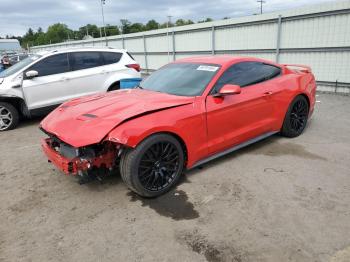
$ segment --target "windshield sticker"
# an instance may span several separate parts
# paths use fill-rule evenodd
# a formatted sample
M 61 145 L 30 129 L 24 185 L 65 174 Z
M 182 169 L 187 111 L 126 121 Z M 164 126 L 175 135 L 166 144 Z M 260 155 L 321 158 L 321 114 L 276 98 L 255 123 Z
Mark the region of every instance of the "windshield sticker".
M 219 67 L 213 66 L 200 65 L 197 69 L 197 70 L 204 71 L 208 71 L 213 72 L 217 71 Z

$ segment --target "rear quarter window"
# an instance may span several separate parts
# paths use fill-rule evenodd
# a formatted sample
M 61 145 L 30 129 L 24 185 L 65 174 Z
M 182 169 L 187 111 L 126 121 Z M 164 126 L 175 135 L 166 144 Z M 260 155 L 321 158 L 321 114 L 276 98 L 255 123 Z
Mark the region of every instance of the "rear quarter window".
M 107 65 L 117 63 L 119 62 L 122 56 L 122 53 L 110 52 L 103 52 L 101 53 L 104 61 L 104 64 Z

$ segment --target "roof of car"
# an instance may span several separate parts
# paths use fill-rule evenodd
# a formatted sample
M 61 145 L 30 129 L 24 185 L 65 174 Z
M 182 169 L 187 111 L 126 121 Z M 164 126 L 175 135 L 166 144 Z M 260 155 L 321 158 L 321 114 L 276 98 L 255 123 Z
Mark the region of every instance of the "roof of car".
M 57 53 L 75 52 L 84 51 L 98 51 L 117 52 L 126 52 L 126 50 L 122 49 L 118 49 L 107 47 L 86 47 L 82 48 L 66 48 L 53 50 L 47 51 L 48 50 L 36 52 L 40 55 L 45 55 Z
M 266 62 L 273 63 L 273 62 L 257 58 L 251 57 L 234 56 L 226 55 L 219 55 L 217 56 L 200 56 L 187 58 L 176 60 L 176 63 L 182 62 L 189 63 L 197 63 L 214 64 L 223 65 L 227 64 L 231 64 L 235 62 L 249 61 Z

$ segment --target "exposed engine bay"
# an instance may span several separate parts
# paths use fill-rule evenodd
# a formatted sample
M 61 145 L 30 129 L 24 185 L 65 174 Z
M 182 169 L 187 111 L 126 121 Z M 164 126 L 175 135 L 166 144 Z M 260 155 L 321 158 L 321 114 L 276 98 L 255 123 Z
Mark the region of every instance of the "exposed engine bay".
M 88 182 L 95 179 L 102 180 L 102 178 L 115 172 L 119 169 L 119 158 L 122 152 L 122 145 L 107 141 L 98 144 L 77 148 L 76 148 L 62 141 L 54 135 L 44 132 L 50 137 L 43 140 L 42 143 L 43 150 L 49 155 L 49 162 L 54 162 L 58 168 L 66 174 L 76 176 L 78 177 L 81 184 Z

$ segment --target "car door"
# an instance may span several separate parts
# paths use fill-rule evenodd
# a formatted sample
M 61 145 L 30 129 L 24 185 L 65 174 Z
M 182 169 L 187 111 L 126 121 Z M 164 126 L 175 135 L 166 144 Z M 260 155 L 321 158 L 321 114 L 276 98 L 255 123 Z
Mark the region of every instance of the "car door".
M 104 65 L 104 61 L 101 52 L 95 51 L 81 51 L 77 52 L 71 52 L 69 56 L 71 68 L 74 73 L 74 77 L 72 79 L 72 83 L 74 86 L 76 92 L 79 96 L 93 94 L 101 91 L 105 80 L 108 75 L 108 73 Z
M 74 90 L 73 90 L 69 80 L 69 71 L 70 71 L 67 53 L 62 53 L 49 56 L 39 61 L 27 69 L 25 72 L 33 70 L 38 71 L 38 76 L 30 79 L 24 78 L 22 86 L 27 105 L 30 110 L 60 104 L 69 99 L 74 97 Z
M 270 98 L 273 96 L 274 84 L 271 79 L 280 74 L 280 69 L 276 67 L 271 67 L 259 62 L 242 62 L 233 65 L 224 72 L 215 85 L 213 89 L 206 100 L 208 139 L 208 147 L 209 153 L 215 153 L 229 148 L 263 134 L 270 132 L 275 120 L 273 116 L 274 106 L 274 101 Z M 213 96 L 226 84 L 233 84 L 241 86 L 241 94 L 218 97 Z

